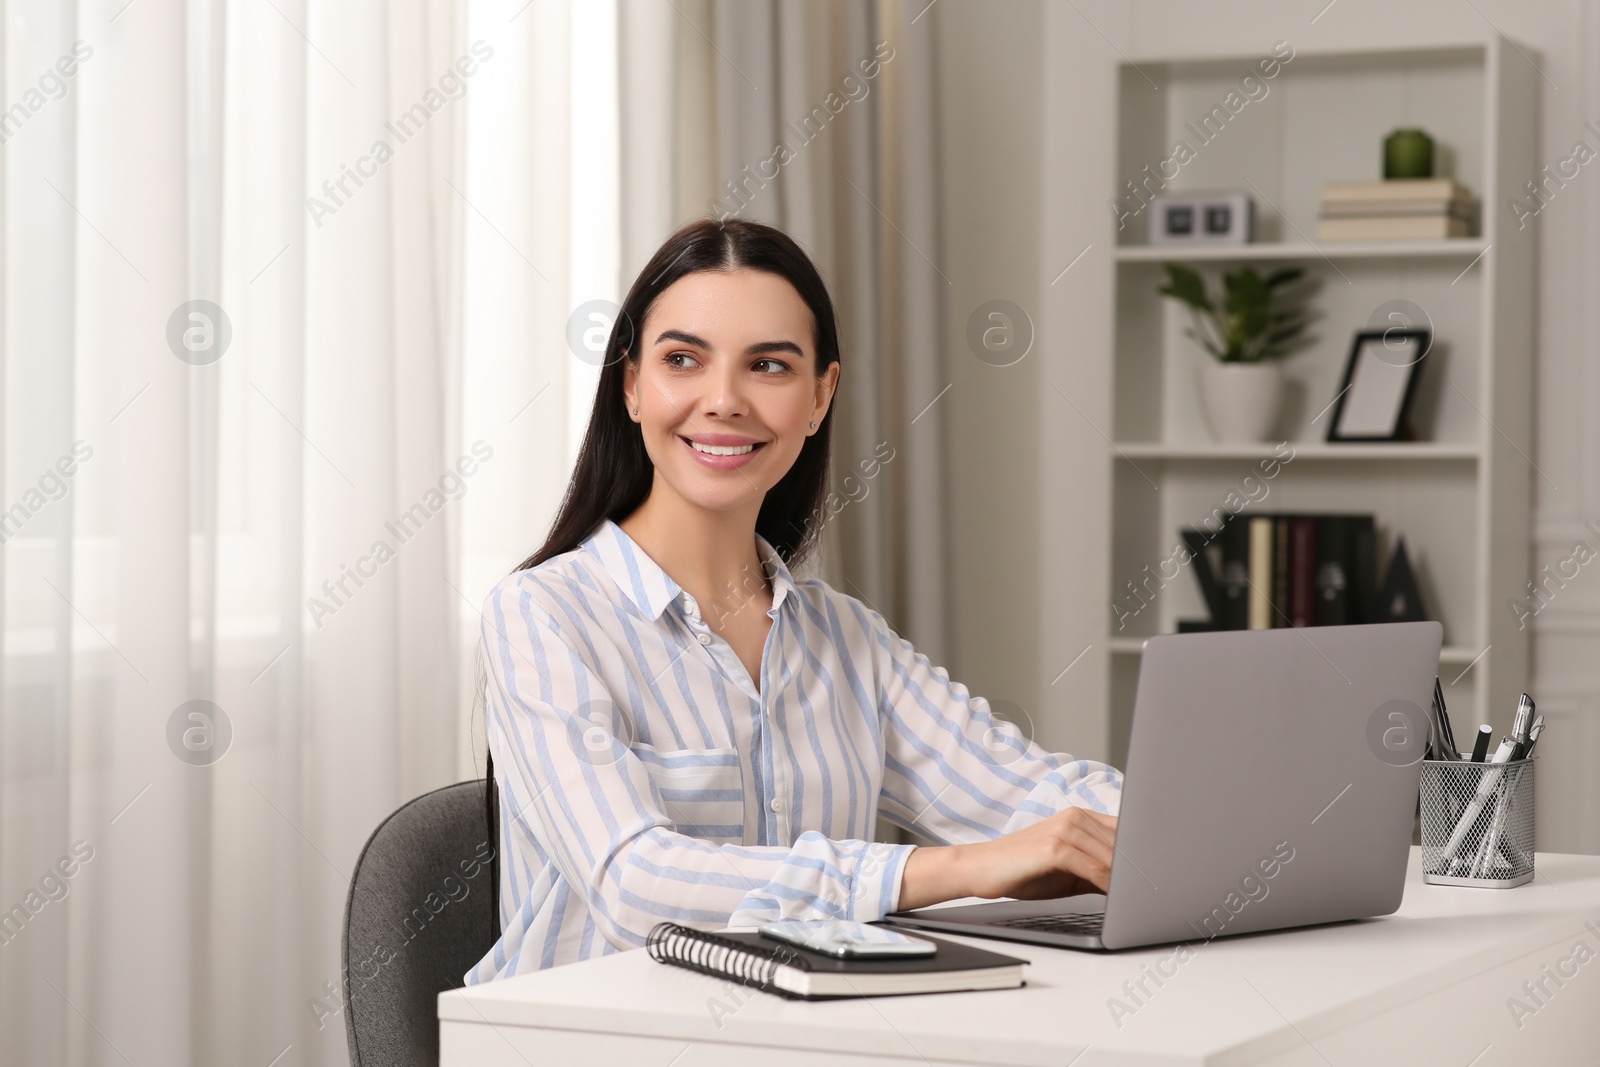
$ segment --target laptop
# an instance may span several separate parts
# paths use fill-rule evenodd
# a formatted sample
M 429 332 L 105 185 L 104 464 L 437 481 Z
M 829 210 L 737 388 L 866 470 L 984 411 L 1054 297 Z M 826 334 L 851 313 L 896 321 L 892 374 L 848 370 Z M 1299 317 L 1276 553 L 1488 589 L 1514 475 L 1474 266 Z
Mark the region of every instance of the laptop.
M 1162 635 L 1143 642 L 1118 826 L 1107 892 L 1047 900 L 1011 900 L 894 912 L 883 918 L 888 925 L 1088 950 L 1108 950 L 1199 940 L 1385 915 L 1398 909 L 1403 892 L 1442 636 L 1438 621 Z

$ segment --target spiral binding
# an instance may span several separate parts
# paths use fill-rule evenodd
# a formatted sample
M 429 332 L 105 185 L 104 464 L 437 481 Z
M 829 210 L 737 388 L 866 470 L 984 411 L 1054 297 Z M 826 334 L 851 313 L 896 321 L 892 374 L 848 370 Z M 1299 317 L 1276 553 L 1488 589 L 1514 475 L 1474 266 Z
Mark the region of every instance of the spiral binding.
M 789 958 L 781 959 L 751 949 L 740 942 L 671 922 L 661 922 L 651 929 L 646 942 L 647 951 L 653 959 L 717 977 L 732 978 L 759 990 L 793 998 L 795 994 L 772 985 L 778 969 L 786 963 L 809 970 L 807 962 L 796 954 Z

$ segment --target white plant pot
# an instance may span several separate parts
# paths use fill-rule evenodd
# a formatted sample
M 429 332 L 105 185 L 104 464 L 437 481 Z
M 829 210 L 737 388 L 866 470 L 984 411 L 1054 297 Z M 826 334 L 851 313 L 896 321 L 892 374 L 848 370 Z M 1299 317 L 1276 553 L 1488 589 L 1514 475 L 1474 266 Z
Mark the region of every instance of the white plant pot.
M 1216 440 L 1221 443 L 1255 443 L 1270 440 L 1279 418 L 1284 389 L 1283 365 L 1277 360 L 1253 363 L 1223 363 L 1207 358 L 1199 367 L 1200 394 L 1205 415 Z

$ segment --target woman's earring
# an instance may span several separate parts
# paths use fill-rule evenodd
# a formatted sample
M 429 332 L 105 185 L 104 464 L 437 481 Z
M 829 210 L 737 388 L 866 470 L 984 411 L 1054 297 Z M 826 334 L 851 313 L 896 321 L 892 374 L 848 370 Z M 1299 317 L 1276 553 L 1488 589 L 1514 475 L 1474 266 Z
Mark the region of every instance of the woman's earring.
M 632 409 L 632 415 L 636 416 L 640 413 L 639 412 L 637 408 L 633 408 L 635 409 Z
M 813 420 L 810 424 L 810 429 L 817 429 L 817 423 Z

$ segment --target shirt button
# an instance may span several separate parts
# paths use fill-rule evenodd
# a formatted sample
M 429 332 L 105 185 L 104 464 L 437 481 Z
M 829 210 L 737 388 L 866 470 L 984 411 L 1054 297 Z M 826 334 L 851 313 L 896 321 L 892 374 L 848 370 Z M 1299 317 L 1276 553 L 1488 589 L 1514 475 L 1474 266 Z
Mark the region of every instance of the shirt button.
M 771 800 L 770 805 L 771 810 L 776 813 L 781 813 L 783 810 L 783 803 L 781 799 L 776 797 Z
M 706 633 L 702 633 L 698 635 L 699 642 L 703 645 L 709 645 L 712 637 Z

